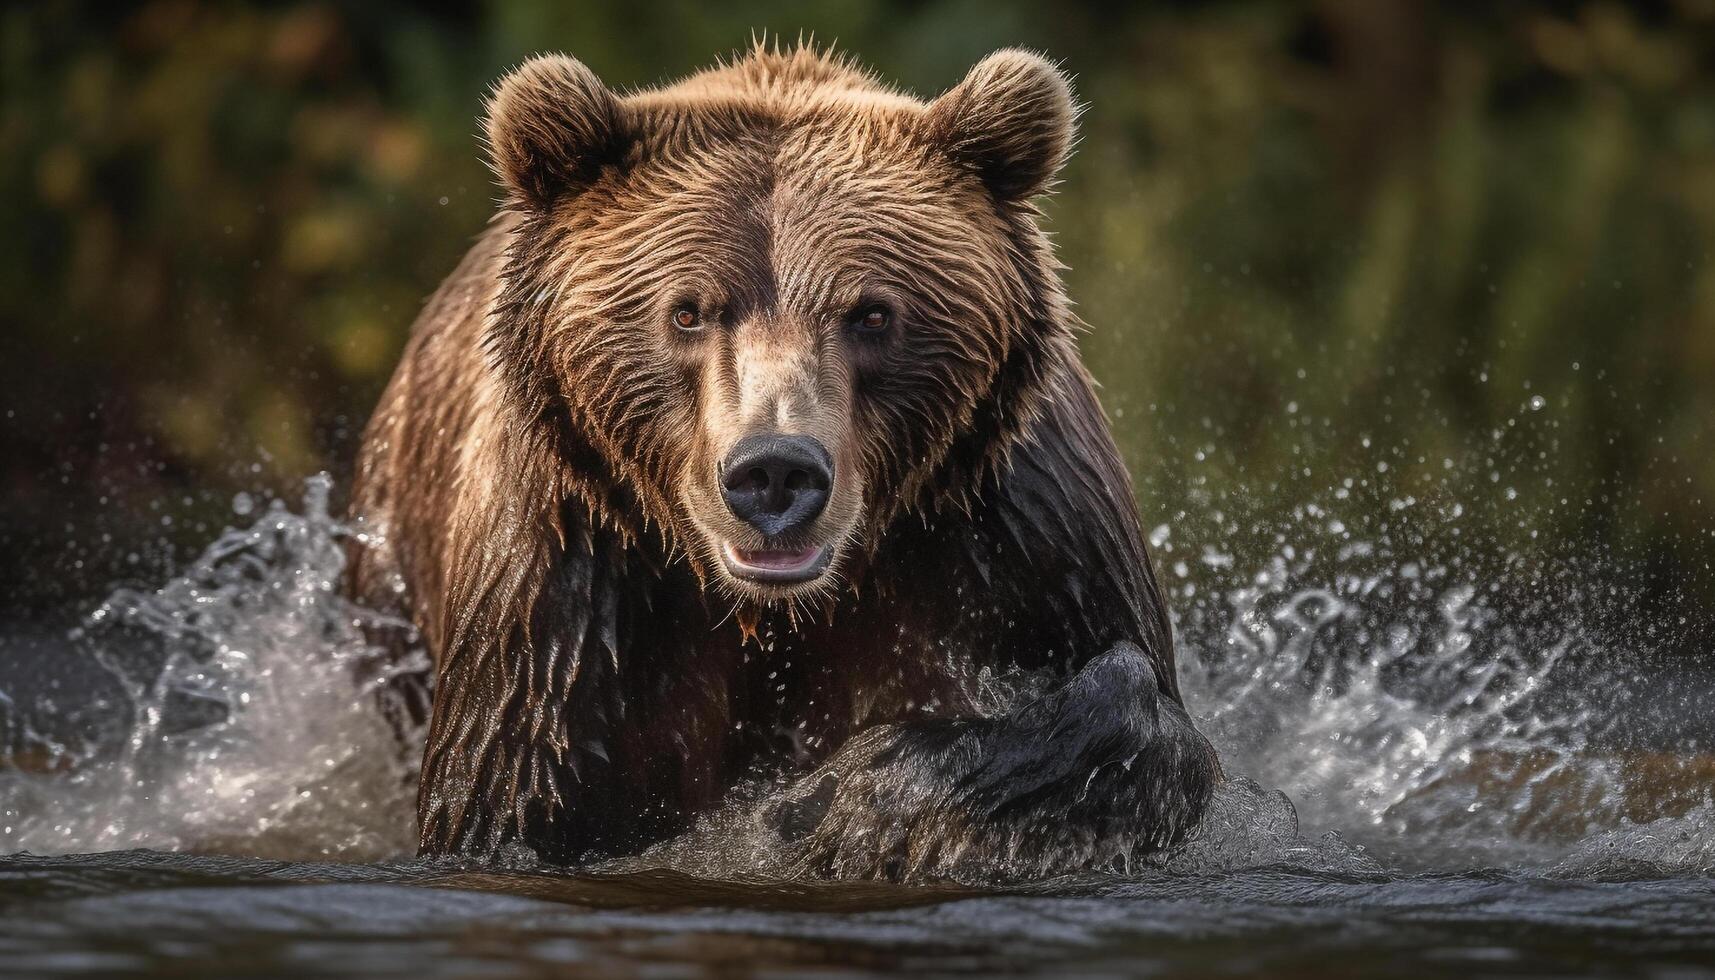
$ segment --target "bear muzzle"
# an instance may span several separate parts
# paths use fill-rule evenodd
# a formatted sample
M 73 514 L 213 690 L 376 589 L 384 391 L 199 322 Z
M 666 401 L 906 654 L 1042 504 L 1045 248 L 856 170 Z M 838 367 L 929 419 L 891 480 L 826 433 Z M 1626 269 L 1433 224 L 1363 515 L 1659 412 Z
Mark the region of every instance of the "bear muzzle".
M 742 578 L 780 584 L 807 580 L 822 574 L 831 551 L 826 546 L 800 543 L 827 506 L 833 486 L 835 464 L 820 441 L 805 435 L 758 434 L 743 438 L 721 464 L 721 497 L 732 515 L 756 530 L 763 537 L 763 547 L 743 549 L 726 544 L 722 551 L 730 571 Z

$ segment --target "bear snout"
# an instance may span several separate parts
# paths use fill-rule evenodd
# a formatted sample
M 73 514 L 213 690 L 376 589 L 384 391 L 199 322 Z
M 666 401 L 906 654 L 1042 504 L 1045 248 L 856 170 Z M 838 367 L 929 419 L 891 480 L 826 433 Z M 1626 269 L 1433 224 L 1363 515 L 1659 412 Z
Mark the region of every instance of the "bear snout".
M 728 508 L 737 517 L 771 540 L 805 531 L 827 506 L 833 480 L 833 459 L 819 441 L 809 437 L 761 434 L 743 438 L 722 463 L 722 496 Z

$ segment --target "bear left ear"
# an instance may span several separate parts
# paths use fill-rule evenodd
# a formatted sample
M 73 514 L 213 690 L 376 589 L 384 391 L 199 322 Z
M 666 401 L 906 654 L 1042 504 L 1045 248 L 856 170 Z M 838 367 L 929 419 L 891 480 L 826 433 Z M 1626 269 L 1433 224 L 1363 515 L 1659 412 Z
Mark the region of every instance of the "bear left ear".
M 486 135 L 492 167 L 514 199 L 538 209 L 548 206 L 563 192 L 575 190 L 595 179 L 604 164 L 616 161 L 623 152 L 621 107 L 613 94 L 587 66 L 564 54 L 533 57 L 498 83 L 487 105 Z
M 980 61 L 960 84 L 930 103 L 926 116 L 930 137 L 952 157 L 975 169 L 999 199 L 1012 202 L 1045 192 L 1070 154 L 1077 112 L 1068 78 L 1044 57 L 1021 49 L 1002 49 Z

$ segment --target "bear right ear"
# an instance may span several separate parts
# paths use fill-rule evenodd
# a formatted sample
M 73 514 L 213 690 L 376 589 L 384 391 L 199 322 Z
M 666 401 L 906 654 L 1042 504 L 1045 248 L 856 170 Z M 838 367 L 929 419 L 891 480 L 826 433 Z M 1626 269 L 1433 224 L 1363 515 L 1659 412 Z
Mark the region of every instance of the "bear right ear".
M 530 59 L 499 82 L 487 104 L 486 134 L 491 165 L 510 194 L 519 202 L 536 209 L 546 208 L 561 194 L 592 182 L 603 164 L 614 161 L 622 154 L 621 111 L 617 99 L 590 69 L 575 59 L 562 55 L 543 55 Z
M 1078 110 L 1067 77 L 1041 55 L 1018 49 L 1002 49 L 980 61 L 960 84 L 933 101 L 925 114 L 931 138 L 951 156 L 974 170 L 1001 201 L 1021 200 L 1047 191 L 1071 152 Z

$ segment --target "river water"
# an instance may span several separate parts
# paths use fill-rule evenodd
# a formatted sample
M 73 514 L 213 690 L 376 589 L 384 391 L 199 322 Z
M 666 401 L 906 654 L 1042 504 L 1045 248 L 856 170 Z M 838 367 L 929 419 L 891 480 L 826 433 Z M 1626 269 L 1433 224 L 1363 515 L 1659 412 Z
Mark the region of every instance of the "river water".
M 1342 523 L 1336 504 L 1302 508 L 1272 537 L 1219 512 L 1156 527 L 1151 536 L 1175 608 L 1186 699 L 1231 774 L 1198 838 L 1176 856 L 1120 874 L 1017 883 L 920 886 L 800 880 L 779 873 L 779 843 L 755 813 L 777 788 L 750 784 L 694 831 L 643 856 L 567 874 L 521 856 L 502 868 L 414 860 L 408 768 L 373 703 L 382 676 L 364 630 L 405 629 L 340 598 L 343 528 L 329 513 L 327 481 L 313 480 L 302 504 L 251 510 L 178 577 L 153 590 L 120 590 L 70 628 L 18 627 L 0 643 L 0 974 L 389 974 L 470 976 L 926 973 L 1109 976 L 1715 976 L 1715 677 L 1684 653 L 1685 629 L 1632 610 L 1620 564 L 1486 562 L 1456 536 L 1457 508 L 1403 515 L 1410 537 Z M 1213 544 L 1239 535 L 1274 543 L 1236 556 Z

